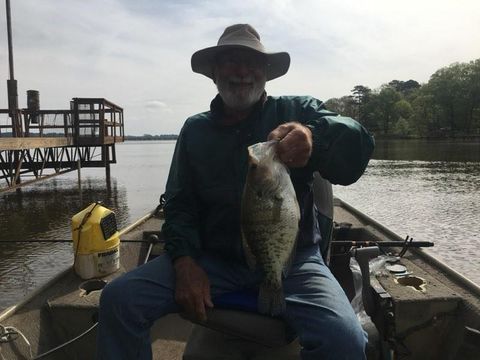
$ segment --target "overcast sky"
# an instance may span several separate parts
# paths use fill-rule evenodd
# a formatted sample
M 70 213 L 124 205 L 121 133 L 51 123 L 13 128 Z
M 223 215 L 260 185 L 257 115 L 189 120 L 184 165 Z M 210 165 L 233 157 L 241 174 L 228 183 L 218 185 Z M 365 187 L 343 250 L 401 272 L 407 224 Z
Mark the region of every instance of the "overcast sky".
M 126 135 L 178 133 L 186 118 L 193 114 L 207 110 L 216 90 L 212 81 L 191 71 L 190 54 L 199 49 L 215 45 L 224 28 L 233 23 L 249 23 L 257 29 L 265 46 L 271 51 L 289 51 L 292 60 L 290 70 L 285 76 L 267 83 L 267 92 L 272 95 L 312 95 L 322 100 L 347 95 L 354 86 L 360 84 L 374 89 L 394 79 L 403 80 L 414 79 L 421 83 L 427 82 L 433 72 L 454 62 L 466 62 L 480 58 L 480 1 L 476 0 L 353 0 L 349 1 L 329 0 L 231 0 L 215 1 L 173 0 L 11 0 L 12 7 L 15 77 L 18 81 L 20 107 L 26 107 L 26 89 L 39 89 L 41 109 L 68 109 L 72 97 L 103 97 L 124 108 Z M 0 108 L 7 108 L 6 80 L 8 76 L 8 65 L 5 5 L 1 3 L 0 34 Z

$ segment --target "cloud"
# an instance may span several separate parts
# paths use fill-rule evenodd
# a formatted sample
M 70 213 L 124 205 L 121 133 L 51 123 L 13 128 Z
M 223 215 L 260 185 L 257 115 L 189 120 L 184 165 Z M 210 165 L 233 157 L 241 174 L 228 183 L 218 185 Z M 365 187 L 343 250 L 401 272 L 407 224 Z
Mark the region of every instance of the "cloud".
M 164 102 L 160 100 L 148 100 L 145 105 L 147 108 L 152 109 L 166 109 L 168 108 L 165 102 Z
M 156 99 L 153 100 L 148 100 L 145 104 L 146 109 L 150 112 L 153 113 L 159 113 L 163 115 L 167 114 L 171 115 L 175 112 L 164 102 L 160 100 Z

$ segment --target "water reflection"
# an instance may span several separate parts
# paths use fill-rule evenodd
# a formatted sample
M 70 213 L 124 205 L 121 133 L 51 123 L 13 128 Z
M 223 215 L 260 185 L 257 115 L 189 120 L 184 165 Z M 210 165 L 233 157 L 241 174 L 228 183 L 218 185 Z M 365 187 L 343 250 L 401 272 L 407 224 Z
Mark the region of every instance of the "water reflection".
M 480 146 L 478 141 L 464 142 L 449 140 L 433 140 L 429 141 L 423 140 L 377 140 L 375 150 L 373 155 L 374 159 L 391 160 L 413 160 L 434 161 L 457 162 L 475 162 L 480 161 Z
M 93 202 L 99 201 L 117 213 L 117 221 L 121 224 L 125 224 L 129 221 L 128 212 L 127 193 L 125 187 L 118 188 L 116 179 L 112 179 L 110 188 L 105 187 L 105 179 L 93 178 L 87 178 L 82 181 L 82 190 L 81 195 L 78 189 L 78 185 L 67 179 L 58 178 L 50 181 L 48 185 L 44 183 L 37 187 L 22 189 L 19 193 L 13 192 L 5 194 L 0 200 L 0 211 L 2 215 L 0 219 L 0 240 L 33 240 L 56 239 L 70 239 L 70 220 L 72 216 Z
M 69 266 L 73 263 L 73 256 L 71 250 L 71 244 L 67 243 L 51 244 L 46 245 L 42 244 L 24 244 L 0 243 L 1 251 L 0 255 L 1 259 L 0 268 L 0 292 L 2 295 L 0 298 L 0 310 L 20 300 L 32 291 L 39 285 L 47 281 L 56 274 Z

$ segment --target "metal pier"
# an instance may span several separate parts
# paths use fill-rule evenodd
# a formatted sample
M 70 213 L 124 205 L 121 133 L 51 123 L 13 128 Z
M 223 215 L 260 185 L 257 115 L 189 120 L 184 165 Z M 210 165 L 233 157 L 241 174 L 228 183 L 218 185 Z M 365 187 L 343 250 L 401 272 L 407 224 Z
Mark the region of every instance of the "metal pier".
M 29 91 L 28 108 L 16 110 L 17 122 L 9 110 L 0 109 L 0 192 L 9 191 L 30 184 L 85 167 L 105 167 L 108 182 L 110 175 L 110 164 L 116 163 L 115 143 L 124 141 L 124 132 L 123 109 L 108 100 L 101 98 L 76 98 L 72 99 L 69 110 L 39 110 L 38 92 Z

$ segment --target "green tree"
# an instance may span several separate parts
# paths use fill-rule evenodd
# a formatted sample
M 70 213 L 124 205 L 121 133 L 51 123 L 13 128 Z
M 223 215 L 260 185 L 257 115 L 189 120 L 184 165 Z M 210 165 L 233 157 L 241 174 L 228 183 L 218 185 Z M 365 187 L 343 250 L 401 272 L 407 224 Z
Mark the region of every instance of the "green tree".
M 365 86 L 361 85 L 356 85 L 351 91 L 353 95 L 352 96 L 353 101 L 357 108 L 357 112 L 354 117 L 362 123 L 368 122 L 367 121 L 368 112 L 366 110 L 366 106 L 370 100 L 371 95 L 373 90 Z
M 393 80 L 377 89 L 373 90 L 363 85 L 356 85 L 351 91 L 353 95 L 327 101 L 327 108 L 348 116 L 354 117 L 372 131 L 378 131 L 386 135 L 394 134 L 407 135 L 434 136 L 480 134 L 480 59 L 466 63 L 455 63 L 438 70 L 431 76 L 427 84 L 420 85 L 417 81 L 411 79 L 406 81 L 398 80 Z
M 416 81 L 411 79 L 407 81 L 393 80 L 388 83 L 388 85 L 398 92 L 402 94 L 403 96 L 407 96 L 413 92 L 421 87 L 421 85 Z
M 411 135 L 412 131 L 412 130 L 409 123 L 406 119 L 402 118 L 399 118 L 395 124 L 394 129 L 394 131 L 393 131 L 395 135 L 403 136 L 407 136 Z
M 398 119 L 397 110 L 395 106 L 398 101 L 401 100 L 401 95 L 397 91 L 392 88 L 388 86 L 384 86 L 376 96 L 372 100 L 370 104 L 370 108 L 374 110 L 371 115 L 382 130 L 383 134 L 388 135 L 390 134 L 391 127 Z
M 453 135 L 460 130 L 468 130 L 469 125 L 465 118 L 468 114 L 469 92 L 468 86 L 469 70 L 468 64 L 462 63 L 455 63 L 447 67 L 437 70 L 430 78 L 427 88 L 432 96 L 435 103 L 441 109 L 441 123 L 448 128 Z
M 424 85 L 415 98 L 411 103 L 413 112 L 411 120 L 412 126 L 416 134 L 422 136 L 431 135 L 439 132 L 441 128 L 440 124 L 439 113 L 440 110 L 433 100 L 433 96 L 428 93 Z
M 411 105 L 406 99 L 401 99 L 395 103 L 394 108 L 394 112 L 397 119 L 394 125 L 394 132 L 396 135 L 407 136 L 412 135 L 414 128 L 412 122 L 413 109 Z
M 326 101 L 325 105 L 328 110 L 333 111 L 337 113 L 345 116 L 354 117 L 356 116 L 356 105 L 354 101 L 351 96 L 344 96 L 340 98 L 332 98 Z
M 409 119 L 413 114 L 413 109 L 411 105 L 408 101 L 404 99 L 401 99 L 395 103 L 394 108 L 394 112 L 400 117 L 405 119 Z
M 465 82 L 466 82 L 467 93 L 466 116 L 465 123 L 466 131 L 469 132 L 474 129 L 478 132 L 480 125 L 480 59 L 470 62 L 468 65 Z

